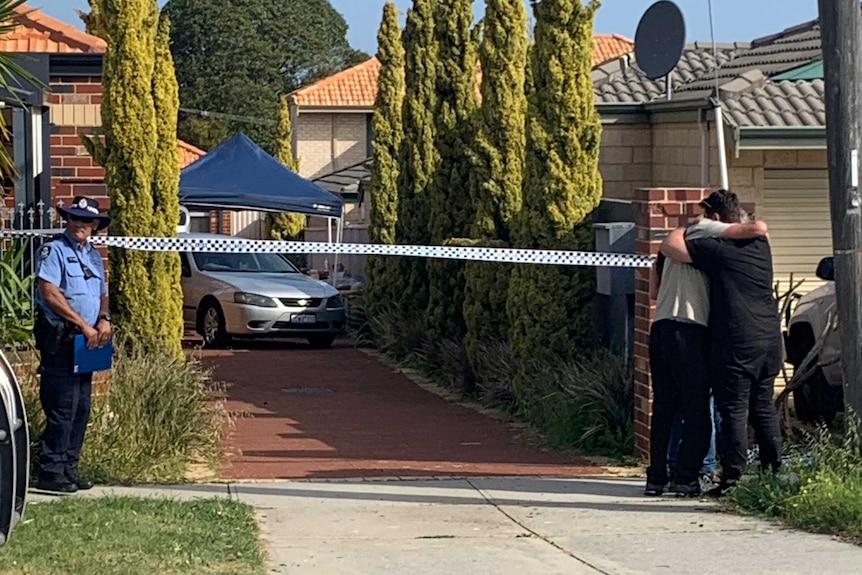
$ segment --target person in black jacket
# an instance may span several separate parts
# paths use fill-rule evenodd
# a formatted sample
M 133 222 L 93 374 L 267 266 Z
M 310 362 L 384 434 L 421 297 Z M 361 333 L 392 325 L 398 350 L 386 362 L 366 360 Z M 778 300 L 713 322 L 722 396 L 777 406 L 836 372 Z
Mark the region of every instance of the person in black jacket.
M 682 228 L 670 233 L 663 243 L 661 250 L 666 257 L 693 265 L 708 275 L 710 286 L 709 345 L 710 374 L 716 408 L 720 415 L 722 477 L 720 484 L 707 495 L 721 496 L 737 484 L 747 466 L 748 424 L 752 424 L 760 450 L 760 460 L 762 468 L 778 470 L 781 460 L 781 438 L 777 412 L 774 405 L 774 383 L 782 363 L 780 316 L 773 291 L 773 266 L 768 236 L 744 240 L 717 238 L 687 239 Z

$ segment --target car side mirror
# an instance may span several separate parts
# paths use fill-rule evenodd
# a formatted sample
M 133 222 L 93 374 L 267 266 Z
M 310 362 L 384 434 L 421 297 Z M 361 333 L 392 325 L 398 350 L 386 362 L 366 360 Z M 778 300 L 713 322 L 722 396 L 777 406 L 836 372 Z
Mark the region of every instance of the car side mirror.
M 834 281 L 834 262 L 833 257 L 825 257 L 819 263 L 816 272 L 817 277 L 826 281 Z
M 192 276 L 191 271 L 190 264 L 186 255 L 184 254 L 180 254 L 181 266 L 181 273 L 182 277 L 188 278 Z

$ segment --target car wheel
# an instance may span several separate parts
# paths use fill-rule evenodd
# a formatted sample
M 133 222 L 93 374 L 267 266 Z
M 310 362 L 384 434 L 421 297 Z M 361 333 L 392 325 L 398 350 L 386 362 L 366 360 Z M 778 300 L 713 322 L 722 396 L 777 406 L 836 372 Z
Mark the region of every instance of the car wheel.
M 203 337 L 205 347 L 214 348 L 218 348 L 226 346 L 231 339 L 225 330 L 225 322 L 223 314 L 217 303 L 212 302 L 208 302 L 202 311 L 201 320 L 201 333 Z
M 335 335 L 331 334 L 315 334 L 307 337 L 308 342 L 314 347 L 321 348 L 326 348 L 330 347 L 333 343 L 335 339 Z
M 794 405 L 797 417 L 802 422 L 811 424 L 824 423 L 828 426 L 832 424 L 843 400 L 843 389 L 830 387 L 820 367 L 816 371 L 799 389 L 793 391 Z

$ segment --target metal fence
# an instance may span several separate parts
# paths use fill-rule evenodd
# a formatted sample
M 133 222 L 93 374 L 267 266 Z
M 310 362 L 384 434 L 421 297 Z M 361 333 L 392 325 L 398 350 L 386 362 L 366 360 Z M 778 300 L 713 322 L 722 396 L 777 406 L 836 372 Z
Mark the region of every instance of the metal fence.
M 21 309 L 27 309 L 31 318 L 33 313 L 32 301 L 35 295 L 35 282 L 27 280 L 35 274 L 36 256 L 43 242 L 51 236 L 62 231 L 62 223 L 57 210 L 41 202 L 28 208 L 23 203 L 11 208 L 0 203 L 0 313 L 8 317 L 9 313 L 20 317 Z M 6 231 L 33 231 L 35 235 L 25 236 L 10 236 Z M 22 282 L 26 289 L 26 293 L 21 293 Z

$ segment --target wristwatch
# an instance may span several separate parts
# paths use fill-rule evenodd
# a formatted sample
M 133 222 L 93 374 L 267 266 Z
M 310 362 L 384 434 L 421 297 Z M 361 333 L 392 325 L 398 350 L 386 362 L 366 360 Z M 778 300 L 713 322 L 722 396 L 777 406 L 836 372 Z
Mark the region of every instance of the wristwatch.
M 110 314 L 103 314 L 98 316 L 98 320 L 104 320 L 110 323 L 111 322 L 111 318 Z

